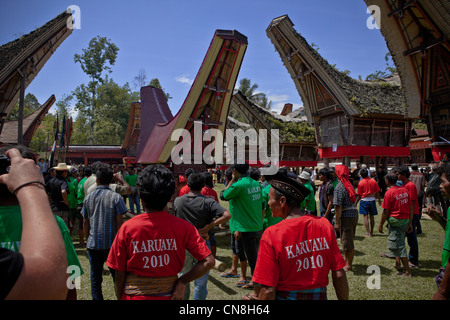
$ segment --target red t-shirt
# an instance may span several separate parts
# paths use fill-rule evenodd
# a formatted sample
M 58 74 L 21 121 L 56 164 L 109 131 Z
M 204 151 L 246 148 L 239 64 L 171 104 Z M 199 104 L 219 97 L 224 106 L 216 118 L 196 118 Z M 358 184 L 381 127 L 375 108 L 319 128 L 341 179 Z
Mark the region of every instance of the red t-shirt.
M 357 194 L 361 196 L 361 198 L 364 198 L 371 194 L 374 194 L 380 191 L 380 189 L 377 182 L 374 179 L 367 177 L 361 180 L 358 184 L 357 190 Z
M 392 186 L 385 194 L 382 205 L 382 208 L 390 211 L 390 216 L 391 216 L 397 219 L 409 219 L 410 211 L 411 199 L 407 189 L 403 187 L 396 186 Z
M 189 189 L 188 185 L 186 185 L 182 187 L 179 192 L 178 196 L 180 197 L 184 195 L 184 194 L 188 194 L 190 191 L 190 187 Z
M 165 212 L 157 212 L 153 213 L 144 213 L 136 216 L 123 224 L 117 234 L 113 243 L 106 263 L 108 267 L 123 272 L 130 272 L 138 276 L 151 277 L 166 277 L 176 275 L 181 271 L 184 265 L 186 250 L 192 254 L 199 261 L 203 260 L 211 253 L 205 242 L 200 236 L 197 230 L 191 223 Z
M 201 195 L 211 198 L 218 202 L 219 202 L 218 196 L 216 191 L 211 188 L 205 186 L 201 191 Z
M 404 187 L 405 188 L 407 189 L 411 199 L 411 201 L 414 201 L 414 214 L 419 215 L 419 211 L 418 194 L 416 185 L 411 181 L 409 180 Z
M 329 272 L 341 269 L 345 266 L 345 262 L 339 249 L 333 228 L 327 219 L 310 215 L 306 215 L 302 217 L 284 220 L 266 229 L 260 241 L 257 263 L 253 277 L 253 282 L 268 286 L 275 287 L 280 291 L 293 291 L 311 289 L 327 286 L 329 281 Z

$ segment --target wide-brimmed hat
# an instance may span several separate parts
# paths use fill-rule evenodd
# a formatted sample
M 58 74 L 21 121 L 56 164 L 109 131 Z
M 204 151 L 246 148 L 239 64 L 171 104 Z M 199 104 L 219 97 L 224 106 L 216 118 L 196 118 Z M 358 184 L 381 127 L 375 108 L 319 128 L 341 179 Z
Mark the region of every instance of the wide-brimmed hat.
M 70 166 L 65 163 L 58 163 L 58 165 L 54 167 L 53 168 L 58 171 L 70 170 L 71 166 Z
M 308 171 L 303 171 L 299 176 L 300 179 L 309 180 L 311 179 L 311 177 L 310 173 L 306 172 Z

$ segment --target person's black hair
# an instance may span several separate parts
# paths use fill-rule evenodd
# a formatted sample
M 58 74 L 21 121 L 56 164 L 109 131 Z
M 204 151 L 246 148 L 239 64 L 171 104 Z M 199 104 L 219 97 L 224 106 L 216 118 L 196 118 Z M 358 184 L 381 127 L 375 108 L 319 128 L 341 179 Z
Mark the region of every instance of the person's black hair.
M 225 174 L 226 179 L 231 180 L 232 180 L 232 167 L 228 167 L 225 171 L 224 176 Z
M 190 190 L 197 191 L 201 191 L 205 184 L 203 176 L 203 174 L 201 173 L 194 172 L 189 175 L 187 184 L 190 189 Z
M 251 178 L 256 181 L 259 181 L 261 177 L 261 173 L 259 169 L 252 167 L 251 166 L 248 170 L 248 174 L 250 177 Z
M 209 172 L 203 172 L 203 177 L 205 185 L 206 186 L 210 188 L 214 188 L 213 179 L 212 174 Z
M 361 169 L 360 171 L 360 175 L 363 179 L 364 178 L 368 177 L 368 170 L 366 169 Z
M 144 205 L 148 209 L 156 210 L 160 211 L 163 210 L 167 203 L 169 202 L 175 191 L 175 180 L 171 171 L 167 168 L 161 165 L 157 164 L 156 165 L 152 164 L 152 165 L 147 166 L 142 170 L 137 179 L 137 185 L 140 197 Z
M 233 165 L 233 169 L 235 169 L 238 173 L 242 174 L 246 174 L 249 169 L 249 164 L 247 163 L 243 163 L 241 164 L 237 163 Z
M 113 170 L 110 165 L 103 163 L 102 165 L 98 166 L 96 173 L 96 176 L 99 181 L 99 184 L 102 185 L 108 185 L 112 182 L 113 176 Z
M 92 171 L 93 173 L 97 171 L 98 167 L 102 165 L 103 163 L 101 161 L 97 161 L 91 164 Z
M 438 174 L 440 176 L 445 173 L 446 176 L 449 181 L 450 181 L 450 162 L 446 161 L 448 162 L 442 162 L 442 163 L 436 170 L 436 174 Z
M 403 165 L 401 166 L 397 169 L 397 173 L 403 175 L 408 178 L 410 177 L 410 173 L 409 169 L 407 165 Z
M 419 168 L 418 164 L 415 163 L 411 165 L 411 169 L 415 171 L 417 171 Z
M 326 168 L 322 168 L 318 171 L 318 175 L 322 175 L 326 177 L 327 180 L 331 180 L 332 176 L 331 178 L 331 173 L 330 169 Z
M 89 166 L 88 166 L 84 168 L 84 176 L 86 177 L 90 177 L 92 174 L 92 168 Z
M 185 174 L 184 174 L 186 179 L 188 179 L 188 178 L 191 174 L 196 172 L 195 169 L 191 168 L 187 168 L 189 169 L 186 169 Z
M 396 173 L 391 171 L 392 172 L 387 173 L 385 176 L 385 180 L 390 181 L 388 182 L 392 185 L 395 185 L 398 179 L 397 175 Z

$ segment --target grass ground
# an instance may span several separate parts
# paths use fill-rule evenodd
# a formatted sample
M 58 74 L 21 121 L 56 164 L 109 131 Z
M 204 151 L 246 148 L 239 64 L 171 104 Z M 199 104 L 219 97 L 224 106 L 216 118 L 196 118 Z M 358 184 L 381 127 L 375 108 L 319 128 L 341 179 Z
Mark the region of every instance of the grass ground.
M 397 271 L 393 268 L 394 259 L 380 257 L 379 253 L 386 250 L 387 244 L 387 228 L 383 235 L 375 231 L 373 237 L 365 238 L 364 218 L 360 216 L 356 232 L 355 247 L 355 253 L 353 271 L 347 272 L 351 300 L 430 300 L 436 290 L 436 286 L 433 278 L 437 275 L 440 264 L 441 252 L 444 239 L 444 232 L 441 226 L 437 223 L 424 217 L 421 221 L 423 233 L 418 236 L 419 247 L 420 267 L 412 270 L 412 278 L 401 277 L 397 275 Z M 221 277 L 219 271 L 213 269 L 210 273 L 208 287 L 208 300 L 239 300 L 250 291 L 235 287 L 237 279 Z M 81 287 L 77 292 L 79 300 L 91 300 L 89 272 L 90 268 L 86 250 L 78 247 L 78 237 L 74 231 L 73 241 L 85 274 L 81 278 Z M 222 237 L 216 237 L 217 243 L 217 251 L 216 258 L 226 264 L 228 270 L 231 264 L 230 234 Z M 115 300 L 113 281 L 111 275 L 104 275 L 103 292 L 105 300 Z M 371 268 L 379 270 L 380 277 L 379 288 L 370 289 L 375 274 Z M 328 287 L 328 300 L 337 300 L 331 281 Z M 382 209 L 378 208 L 380 214 L 375 217 L 375 230 L 377 230 Z M 223 185 L 217 185 L 215 189 L 218 192 L 223 189 Z M 224 207 L 228 207 L 227 202 L 220 202 Z M 249 267 L 246 274 L 250 274 Z

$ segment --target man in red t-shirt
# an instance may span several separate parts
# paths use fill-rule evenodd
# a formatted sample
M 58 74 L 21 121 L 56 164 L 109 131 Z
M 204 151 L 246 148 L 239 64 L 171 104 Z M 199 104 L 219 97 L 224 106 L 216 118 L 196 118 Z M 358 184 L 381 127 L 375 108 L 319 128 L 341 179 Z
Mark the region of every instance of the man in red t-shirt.
M 346 264 L 339 249 L 333 228 L 327 219 L 310 215 L 304 215 L 300 208 L 301 202 L 310 191 L 295 180 L 278 173 L 272 181 L 268 203 L 274 217 L 282 217 L 284 220 L 266 229 L 261 239 L 256 267 L 253 276 L 253 281 L 261 285 L 261 289 L 254 295 L 247 295 L 246 299 L 310 299 L 314 300 L 326 299 L 326 290 L 329 280 L 328 276 L 331 270 L 334 285 L 338 299 L 348 299 L 348 286 L 346 274 L 343 268 Z
M 179 190 L 178 197 L 180 197 L 184 195 L 189 193 L 190 191 L 190 189 L 188 185 L 186 184 Z M 188 168 L 185 172 L 185 174 L 184 178 L 186 182 L 187 182 L 189 175 L 195 172 L 196 171 L 192 168 Z
M 175 191 L 175 183 L 172 173 L 166 168 L 160 165 L 152 165 L 147 167 L 140 173 L 137 183 L 145 212 L 125 222 L 116 235 L 107 260 L 107 266 L 115 270 L 115 289 L 118 299 L 159 299 L 183 299 L 186 284 L 202 276 L 215 265 L 215 260 L 210 251 L 194 226 L 189 222 L 174 216 L 164 211 L 165 206 Z M 178 278 L 178 273 L 182 270 L 185 260 L 186 251 L 192 254 L 198 262 L 189 272 Z
M 412 201 L 414 215 L 412 217 L 411 224 L 412 228 L 409 229 L 406 235 L 408 244 L 410 248 L 409 257 L 410 267 L 417 267 L 419 264 L 419 248 L 417 236 L 416 231 L 417 227 L 420 223 L 420 213 L 419 208 L 418 193 L 416 185 L 411 181 L 409 180 L 410 174 L 409 168 L 405 165 L 399 168 L 397 172 L 398 179 L 402 182 L 404 187 L 407 189 Z
M 361 200 L 359 209 L 359 213 L 364 216 L 364 221 L 366 229 L 366 236 L 371 237 L 373 233 L 374 225 L 375 225 L 374 216 L 378 214 L 375 200 L 377 197 L 381 205 L 381 201 L 379 195 L 380 188 L 379 188 L 378 184 L 374 179 L 369 177 L 369 173 L 367 169 L 361 169 L 360 171 L 361 179 L 358 184 L 357 190 L 356 205 Z
M 405 236 L 408 228 L 411 228 L 411 223 L 413 212 L 413 208 L 410 196 L 406 188 L 397 185 L 397 173 L 391 172 L 385 176 L 386 185 L 390 188 L 385 194 L 382 206 L 383 212 L 378 231 L 383 234 L 383 226 L 386 221 L 388 222 L 388 228 L 389 232 L 388 237 L 388 248 L 390 256 L 395 256 L 396 261 L 395 268 L 400 271 L 402 264 L 405 270 L 405 274 L 401 273 L 401 275 L 411 276 L 405 244 Z

